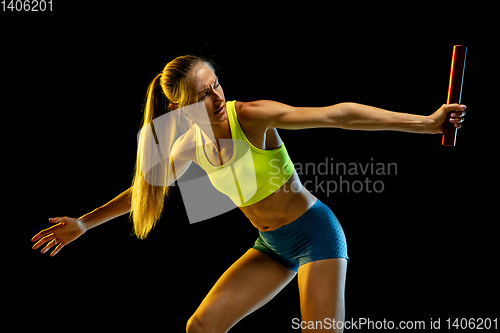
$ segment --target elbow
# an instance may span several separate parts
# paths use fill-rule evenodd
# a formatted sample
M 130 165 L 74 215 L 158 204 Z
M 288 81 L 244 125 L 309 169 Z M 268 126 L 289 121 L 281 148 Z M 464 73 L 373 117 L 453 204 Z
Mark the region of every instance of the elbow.
M 379 120 L 366 108 L 370 108 L 361 104 L 350 102 L 339 103 L 340 107 L 341 120 L 339 127 L 343 129 L 354 130 L 377 130 L 384 129 L 384 124 L 380 123 Z
M 353 107 L 354 108 L 356 104 L 357 103 L 347 102 L 343 102 L 336 105 L 338 107 L 339 113 L 338 111 L 338 116 L 334 120 L 336 124 L 336 127 L 343 129 L 350 129 L 352 124 Z

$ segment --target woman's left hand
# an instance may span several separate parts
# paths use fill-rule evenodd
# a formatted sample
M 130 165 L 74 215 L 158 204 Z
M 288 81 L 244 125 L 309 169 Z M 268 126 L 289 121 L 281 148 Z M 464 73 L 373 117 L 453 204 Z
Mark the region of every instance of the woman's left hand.
M 434 113 L 430 116 L 433 124 L 431 129 L 431 133 L 442 133 L 443 129 L 443 124 L 445 120 L 448 113 L 451 112 L 449 121 L 454 124 L 454 125 L 458 130 L 462 126 L 461 124 L 464 120 L 466 106 L 458 104 L 444 104 Z

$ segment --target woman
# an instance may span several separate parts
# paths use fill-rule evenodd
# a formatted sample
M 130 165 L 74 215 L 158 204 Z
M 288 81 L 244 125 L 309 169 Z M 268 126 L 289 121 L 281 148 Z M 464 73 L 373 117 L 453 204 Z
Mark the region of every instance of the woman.
M 144 117 L 144 126 L 140 136 L 135 174 L 132 187 L 105 205 L 77 219 L 68 217 L 50 218 L 51 222 L 57 224 L 33 236 L 34 250 L 46 244 L 40 252 L 44 253 L 55 247 L 50 256 L 55 255 L 65 246 L 80 236 L 87 230 L 123 214 L 131 213 L 136 235 L 144 239 L 160 216 L 169 185 L 183 174 L 191 162 L 195 162 L 206 171 L 215 187 L 230 197 L 260 232 L 255 244 L 220 277 L 187 324 L 187 332 L 226 332 L 241 319 L 269 301 L 298 273 L 302 322 L 323 321 L 327 318 L 342 322 L 344 318 L 344 286 L 348 259 L 345 238 L 341 227 L 334 214 L 302 186 L 277 129 L 297 129 L 323 127 L 364 130 L 391 130 L 418 133 L 440 133 L 447 114 L 452 111 L 450 121 L 459 129 L 465 113 L 465 106 L 456 104 L 444 105 L 429 117 L 393 112 L 353 103 L 344 103 L 322 108 L 297 108 L 271 101 L 260 101 L 247 103 L 226 101 L 223 90 L 210 62 L 195 56 L 181 56 L 170 62 L 149 86 Z M 158 164 L 153 168 L 148 164 L 152 154 L 148 141 L 148 135 L 159 145 L 165 140 L 171 143 L 163 145 L 163 154 L 168 153 L 168 163 Z M 171 127 L 166 131 L 153 121 L 162 115 L 171 115 L 167 125 Z M 252 163 L 237 164 L 235 157 L 243 153 L 251 157 Z M 318 328 L 315 332 L 342 331 L 342 324 L 332 328 Z M 166 97 L 168 108 L 162 107 L 161 99 Z M 230 169 L 234 178 L 226 177 Z M 159 132 L 168 133 L 165 139 Z M 281 171 L 276 176 L 277 165 Z

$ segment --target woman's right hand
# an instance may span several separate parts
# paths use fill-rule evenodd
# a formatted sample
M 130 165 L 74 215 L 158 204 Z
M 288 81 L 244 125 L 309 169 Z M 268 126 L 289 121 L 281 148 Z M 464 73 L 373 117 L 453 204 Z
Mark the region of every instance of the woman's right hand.
M 56 218 L 50 218 L 49 221 L 57 224 L 40 232 L 32 238 L 32 242 L 37 242 L 32 248 L 33 250 L 37 249 L 43 245 L 46 244 L 40 253 L 45 253 L 55 246 L 54 250 L 51 252 L 50 256 L 56 255 L 63 247 L 79 237 L 87 230 L 82 220 L 68 217 L 60 217 Z

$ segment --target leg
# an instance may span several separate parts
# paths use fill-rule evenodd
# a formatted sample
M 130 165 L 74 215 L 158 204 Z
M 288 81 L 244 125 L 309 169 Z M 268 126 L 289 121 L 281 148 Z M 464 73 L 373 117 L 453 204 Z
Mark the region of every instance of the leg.
M 219 279 L 207 295 L 187 324 L 187 333 L 194 333 L 204 332 L 218 333 L 226 332 L 241 319 L 265 304 L 292 280 L 296 273 L 288 269 L 255 249 L 250 249 L 227 270 Z
M 346 259 L 336 258 L 316 261 L 300 266 L 298 273 L 301 313 L 304 328 L 302 332 L 342 332 L 342 329 L 335 329 L 339 327 L 343 328 L 344 316 L 344 291 L 347 263 Z M 342 321 L 342 326 L 336 326 L 336 321 Z M 310 330 L 307 326 L 311 326 Z

